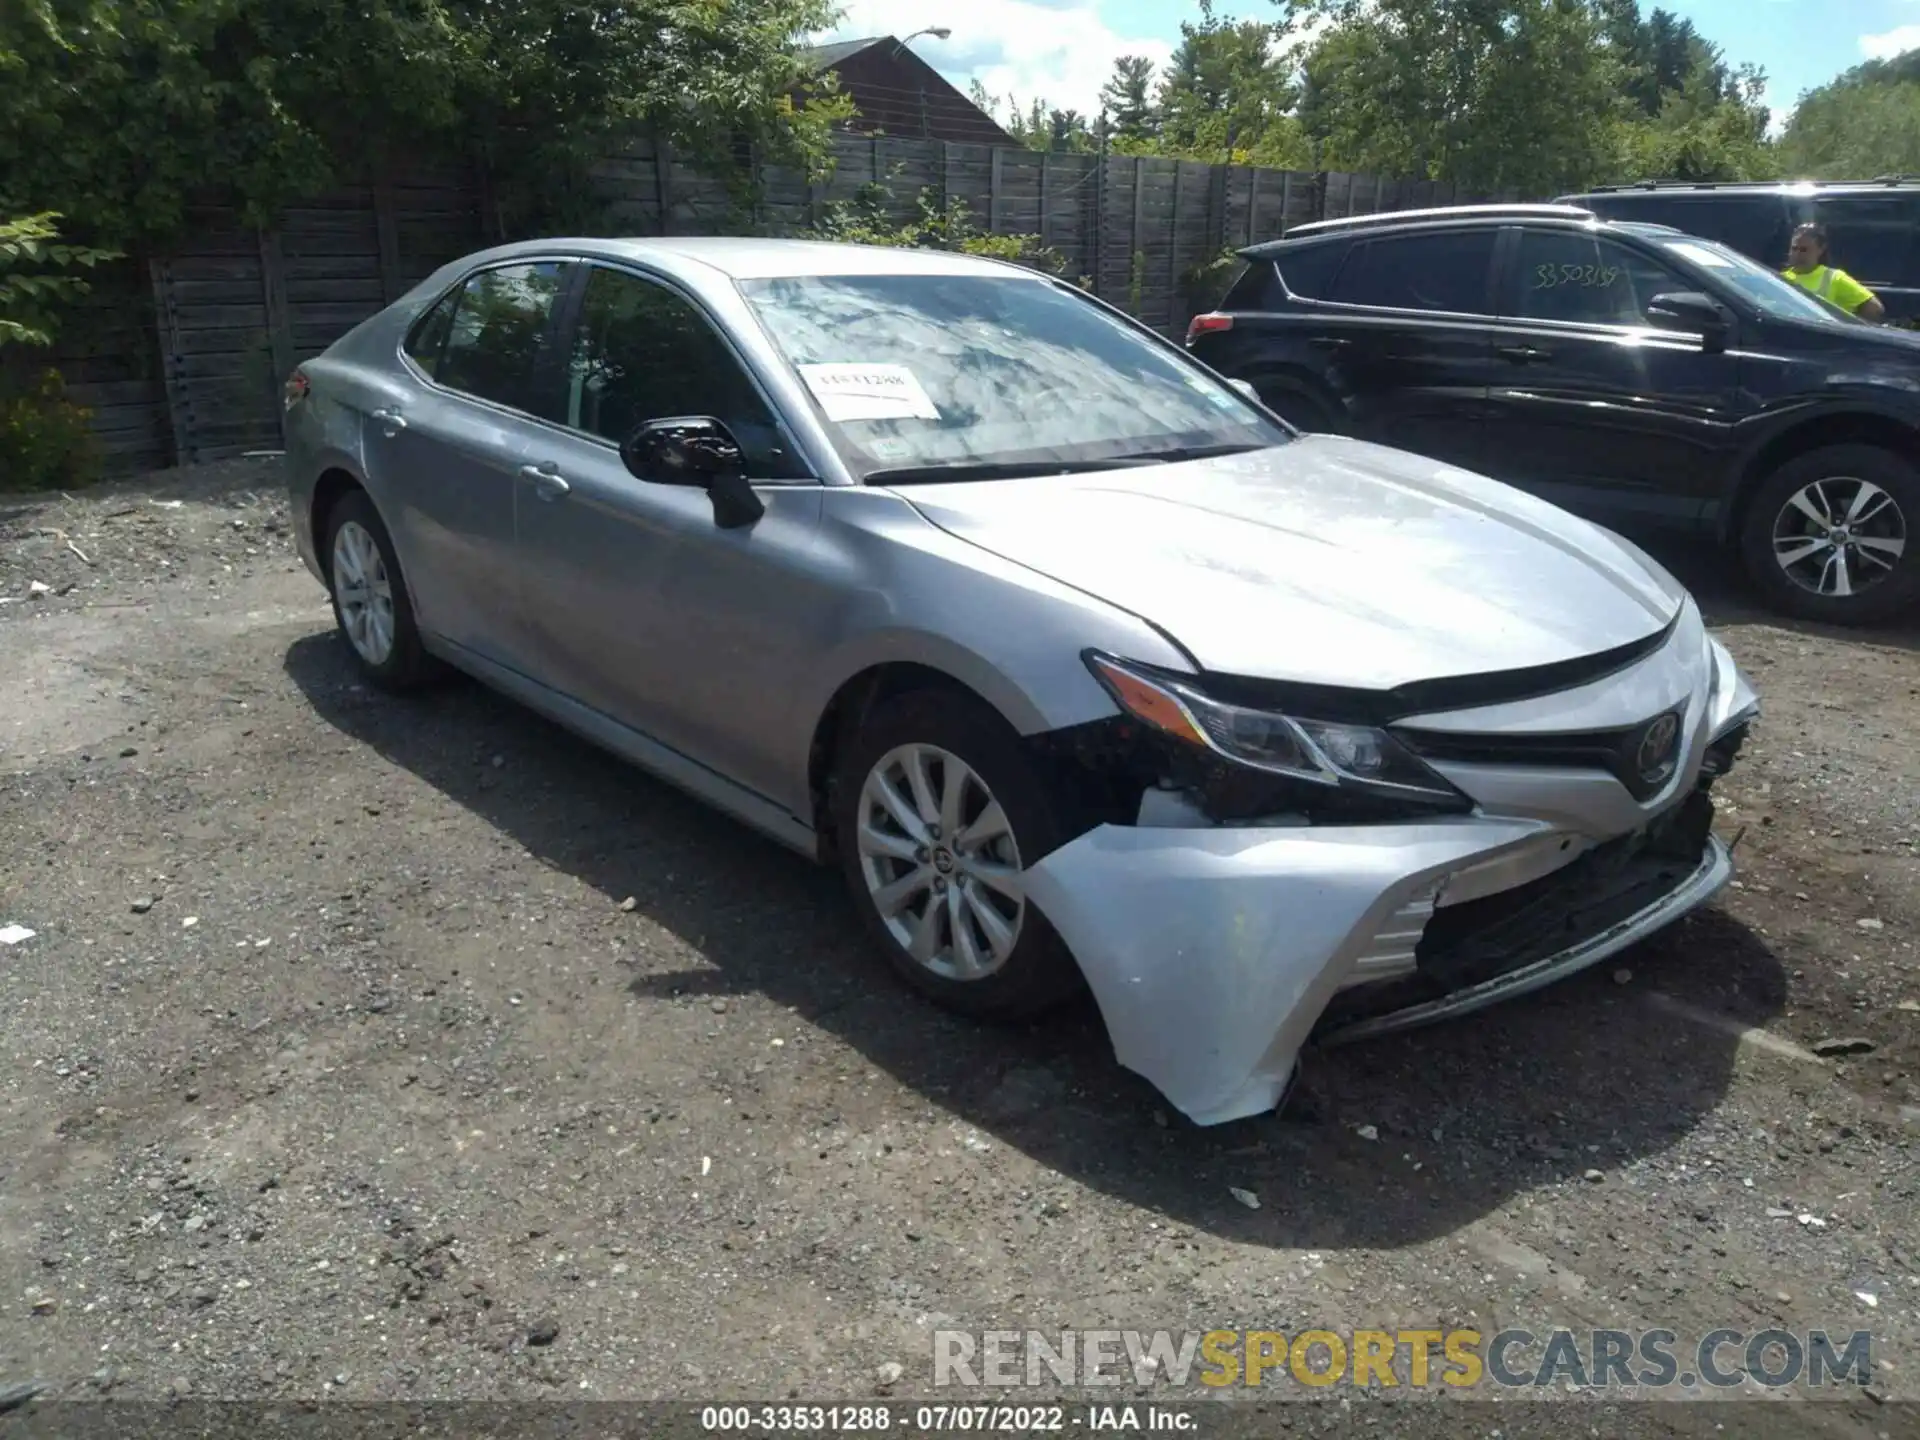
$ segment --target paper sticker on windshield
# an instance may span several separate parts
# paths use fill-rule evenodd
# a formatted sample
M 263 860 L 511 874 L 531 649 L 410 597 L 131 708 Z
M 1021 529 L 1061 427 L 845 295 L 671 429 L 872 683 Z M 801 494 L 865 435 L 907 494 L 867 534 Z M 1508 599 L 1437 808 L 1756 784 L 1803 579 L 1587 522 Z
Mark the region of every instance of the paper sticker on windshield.
M 904 365 L 810 364 L 796 367 L 830 420 L 840 422 L 898 419 L 940 419 L 938 410 L 912 371 Z

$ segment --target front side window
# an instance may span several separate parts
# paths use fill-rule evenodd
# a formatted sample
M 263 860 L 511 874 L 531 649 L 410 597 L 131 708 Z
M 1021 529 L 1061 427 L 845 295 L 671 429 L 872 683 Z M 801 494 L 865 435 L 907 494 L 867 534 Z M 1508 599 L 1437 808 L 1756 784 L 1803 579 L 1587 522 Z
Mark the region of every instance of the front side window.
M 1731 286 L 1770 315 L 1784 319 L 1862 322 L 1784 279 L 1779 273 L 1731 247 L 1693 238 L 1662 241 L 1666 252 L 1706 270 L 1723 283 Z
M 683 296 L 659 283 L 625 271 L 596 266 L 589 274 L 578 324 L 571 340 L 562 418 L 569 427 L 619 443 L 644 421 L 685 416 L 713 417 L 723 422 L 740 442 L 750 475 L 761 478 L 803 478 L 805 473 L 784 441 L 770 411 L 737 358 L 702 312 Z
M 1526 230 L 1521 233 L 1508 312 L 1522 318 L 1620 327 L 1647 328 L 1646 305 L 1657 294 L 1692 290 L 1698 288 L 1640 252 L 1606 238 L 1578 230 Z
M 1289 443 L 1291 436 L 1228 386 L 1092 303 L 1037 276 L 954 273 L 910 273 L 787 277 L 741 281 L 740 288 L 778 352 L 789 362 L 846 462 L 859 475 L 920 467 L 1056 465 L 1063 469 L 1205 451 L 1248 450 Z
M 553 307 L 571 266 L 566 262 L 539 262 L 486 269 L 467 280 L 456 298 L 436 369 L 428 370 L 440 384 L 483 399 L 529 411 L 536 411 L 534 375 Z
M 1409 235 L 1366 241 L 1355 246 L 1337 275 L 1329 298 L 1341 304 L 1450 313 L 1489 314 L 1488 294 L 1496 231 L 1489 229 Z

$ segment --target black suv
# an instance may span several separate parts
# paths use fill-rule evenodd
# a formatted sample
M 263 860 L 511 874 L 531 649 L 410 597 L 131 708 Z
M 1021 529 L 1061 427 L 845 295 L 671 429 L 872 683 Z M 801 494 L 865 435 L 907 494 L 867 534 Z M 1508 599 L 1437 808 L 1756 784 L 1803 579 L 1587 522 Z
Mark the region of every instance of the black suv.
M 1723 243 L 1774 268 L 1784 267 L 1792 229 L 1805 222 L 1820 222 L 1830 234 L 1830 262 L 1874 290 L 1892 323 L 1912 325 L 1920 316 L 1920 185 L 1901 176 L 1870 182 L 1833 182 L 1692 184 L 1660 181 L 1604 188 L 1563 198 L 1558 203 L 1579 206 L 1607 219 L 1660 224 Z
M 1657 524 L 1692 528 L 1740 548 L 1752 577 L 1777 608 L 1802 617 L 1846 624 L 1879 621 L 1920 601 L 1920 334 L 1852 319 L 1730 247 L 1661 226 L 1605 221 L 1573 206 L 1509 205 L 1393 213 L 1322 222 L 1239 252 L 1248 263 L 1217 310 L 1194 317 L 1186 339 L 1191 353 L 1222 375 L 1246 382 L 1295 429 L 1343 433 L 1423 454 L 1515 485 L 1621 531 Z

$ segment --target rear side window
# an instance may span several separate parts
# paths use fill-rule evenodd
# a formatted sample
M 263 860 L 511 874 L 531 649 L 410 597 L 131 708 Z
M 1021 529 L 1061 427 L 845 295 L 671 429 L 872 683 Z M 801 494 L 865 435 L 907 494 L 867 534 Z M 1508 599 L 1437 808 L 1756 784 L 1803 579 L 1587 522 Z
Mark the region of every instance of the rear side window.
M 1311 299 L 1324 299 L 1346 249 L 1345 244 L 1328 244 L 1288 253 L 1281 258 L 1278 268 L 1286 288 L 1295 295 Z
M 1904 195 L 1875 196 L 1822 197 L 1813 203 L 1811 216 L 1826 227 L 1830 243 L 1830 263 L 1868 284 L 1912 284 L 1910 260 L 1914 230 L 1920 219 L 1913 201 Z
M 1257 261 L 1248 265 L 1227 290 L 1218 308 L 1229 311 L 1258 311 L 1273 308 L 1280 304 L 1285 298 L 1279 284 L 1275 267 L 1271 262 Z
M 418 367 L 430 377 L 437 376 L 441 356 L 451 325 L 454 308 L 460 292 L 456 290 L 446 295 L 416 322 L 405 343 L 405 351 Z
M 469 279 L 457 296 L 435 379 L 441 384 L 487 400 L 525 410 L 534 411 L 534 372 L 554 305 L 571 266 L 564 262 L 540 262 L 487 269 Z
M 1478 314 L 1490 314 L 1489 281 L 1496 232 L 1490 229 L 1410 235 L 1367 241 L 1356 245 L 1340 270 L 1330 298 L 1345 304 L 1426 311 Z

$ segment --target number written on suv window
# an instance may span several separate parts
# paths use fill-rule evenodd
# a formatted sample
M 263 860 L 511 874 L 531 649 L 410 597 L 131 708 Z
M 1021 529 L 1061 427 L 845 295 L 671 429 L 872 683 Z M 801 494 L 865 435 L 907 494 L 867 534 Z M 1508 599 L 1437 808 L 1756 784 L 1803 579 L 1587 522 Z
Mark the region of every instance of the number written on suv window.
M 1616 242 L 1573 231 L 1523 231 L 1518 251 L 1510 309 L 1512 314 L 1530 319 L 1615 326 L 1646 327 L 1645 307 L 1655 294 L 1696 288 L 1654 261 Z

